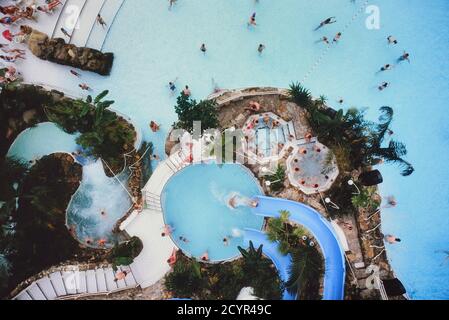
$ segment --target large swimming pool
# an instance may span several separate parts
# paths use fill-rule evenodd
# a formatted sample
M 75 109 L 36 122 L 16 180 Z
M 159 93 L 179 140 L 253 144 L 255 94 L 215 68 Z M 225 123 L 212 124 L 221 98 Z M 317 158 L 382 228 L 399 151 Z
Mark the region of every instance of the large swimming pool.
M 145 138 L 154 142 L 157 154 L 162 155 L 165 136 L 176 118 L 174 113 L 175 97 L 168 93 L 167 83 L 177 78 L 177 87 L 189 84 L 195 98 L 202 99 L 212 91 L 212 78 L 223 88 L 235 88 L 261 85 L 285 87 L 293 80 L 301 80 L 316 66 L 304 82 L 316 96 L 324 93 L 332 104 L 337 105 L 337 99 L 344 98 L 343 107 L 369 107 L 368 114 L 373 121 L 378 115 L 378 108 L 387 105 L 394 107 L 396 114 L 394 128 L 396 138 L 405 142 L 416 171 L 411 177 L 403 178 L 394 167 L 384 166 L 380 167 L 385 179 L 382 189 L 384 195 L 395 194 L 399 205 L 383 212 L 383 231 L 403 238 L 402 244 L 388 247 L 388 255 L 395 270 L 414 299 L 448 299 L 449 265 L 442 265 L 444 255 L 436 251 L 449 249 L 449 199 L 449 151 L 446 147 L 449 139 L 447 103 L 449 99 L 449 51 L 447 14 L 449 7 L 448 0 L 380 0 L 368 3 L 378 6 L 380 15 L 380 30 L 368 30 L 364 23 L 368 15 L 363 12 L 345 29 L 365 0 L 258 0 L 199 0 L 179 1 L 170 12 L 166 1 L 129 0 L 125 2 L 110 32 L 104 49 L 115 53 L 115 61 L 111 76 L 106 78 L 91 74 L 83 74 L 83 80 L 91 85 L 97 92 L 107 88 L 116 102 L 115 108 L 132 117 L 145 133 Z M 43 62 L 35 62 L 45 64 L 46 73 L 27 75 L 28 80 L 48 83 L 71 91 L 78 86 L 78 79 L 60 76 L 61 67 Z M 412 61 L 396 66 L 390 73 L 375 74 L 384 63 L 394 62 L 404 49 L 410 52 Z M 340 30 L 346 30 L 340 42 L 323 55 L 324 45 L 315 42 L 325 35 L 331 38 Z M 318 31 L 312 31 L 322 19 L 335 15 L 337 22 Z M 163 125 L 160 132 L 152 133 L 147 127 L 152 119 Z M 248 17 L 255 11 L 259 25 L 255 28 L 247 28 Z M 393 34 L 399 41 L 398 46 L 387 46 L 386 37 Z M 379 93 L 376 88 L 383 81 L 391 81 L 391 87 Z M 266 49 L 260 57 L 256 50 L 260 43 L 265 44 Z M 203 42 L 207 45 L 208 50 L 205 56 L 198 49 Z
M 227 164 L 223 165 L 209 164 L 199 164 L 185 168 L 170 179 L 164 188 L 162 195 L 162 204 L 165 223 L 173 229 L 172 238 L 179 248 L 190 255 L 199 259 L 206 251 L 211 261 L 215 262 L 232 259 L 239 255 L 238 246 L 243 246 L 244 229 L 248 228 L 261 230 L 263 223 L 263 218 L 252 214 L 249 204 L 252 197 L 262 194 L 257 181 L 249 170 L 239 164 Z

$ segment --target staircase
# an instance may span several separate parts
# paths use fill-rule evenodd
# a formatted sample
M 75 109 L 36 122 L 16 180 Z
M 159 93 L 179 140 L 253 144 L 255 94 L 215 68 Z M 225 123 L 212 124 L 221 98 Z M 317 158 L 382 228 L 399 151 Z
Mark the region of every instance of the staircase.
M 34 282 L 12 299 L 15 300 L 54 300 L 71 299 L 93 295 L 105 295 L 120 291 L 134 288 L 138 286 L 136 279 L 131 271 L 131 267 L 119 267 L 119 271 L 128 271 L 126 278 L 122 280 L 114 281 L 115 275 L 111 266 L 106 268 L 100 268 L 83 271 L 57 271 Z
M 66 0 L 62 9 L 58 12 L 59 16 L 53 24 L 49 34 L 53 38 L 62 38 L 68 43 L 73 44 L 79 47 L 86 47 L 101 50 L 105 41 L 107 35 L 114 21 L 117 14 L 125 0 Z M 102 27 L 96 20 L 98 14 L 100 14 L 106 23 L 106 27 Z M 70 34 L 70 38 L 62 33 L 61 28 L 63 28 Z
M 145 199 L 146 209 L 149 209 L 162 212 L 161 202 L 160 200 L 160 196 L 157 195 L 147 191 L 145 193 Z

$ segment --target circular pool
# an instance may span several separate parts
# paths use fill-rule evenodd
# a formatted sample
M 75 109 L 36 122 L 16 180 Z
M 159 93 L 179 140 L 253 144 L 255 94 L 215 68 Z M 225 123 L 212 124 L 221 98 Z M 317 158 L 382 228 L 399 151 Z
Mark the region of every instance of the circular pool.
M 244 228 L 261 229 L 263 225 L 263 217 L 253 215 L 248 204 L 253 196 L 263 194 L 257 181 L 248 169 L 238 164 L 226 164 L 222 165 L 210 164 L 199 164 L 187 167 L 172 177 L 167 183 L 162 193 L 162 205 L 165 223 L 173 229 L 172 238 L 179 248 L 190 256 L 198 258 L 207 252 L 212 263 L 231 259 L 239 256 L 238 246 L 243 245 Z M 234 202 L 235 208 L 229 203 Z

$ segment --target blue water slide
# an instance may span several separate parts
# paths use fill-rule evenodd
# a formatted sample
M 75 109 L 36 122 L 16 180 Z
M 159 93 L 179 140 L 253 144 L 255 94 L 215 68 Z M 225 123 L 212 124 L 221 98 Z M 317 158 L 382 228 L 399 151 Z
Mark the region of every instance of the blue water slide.
M 336 234 L 332 226 L 322 215 L 312 208 L 301 203 L 283 199 L 257 196 L 258 206 L 252 209 L 254 214 L 262 216 L 275 218 L 280 216 L 280 211 L 285 210 L 290 212 L 290 220 L 303 226 L 313 235 L 319 244 L 324 256 L 325 262 L 324 291 L 323 296 L 323 300 L 340 300 L 344 299 L 345 268 L 345 261 L 343 249 L 341 247 Z M 278 250 L 278 245 L 269 241 L 264 234 L 253 230 L 247 230 L 245 233 L 245 240 L 248 244 L 250 240 L 257 246 L 263 244 L 264 254 L 273 260 L 273 262 L 279 271 L 282 280 L 288 279 L 288 271 L 291 261 L 291 257 L 282 257 Z
M 271 259 L 275 266 L 278 270 L 280 278 L 285 282 L 287 282 L 289 277 L 288 269 L 292 262 L 291 256 L 289 255 L 285 256 L 280 253 L 278 249 L 278 244 L 269 240 L 266 234 L 256 230 L 252 229 L 245 229 L 244 238 L 245 243 L 248 247 L 251 240 L 256 248 L 263 244 L 263 251 L 264 255 Z M 289 294 L 285 289 L 283 296 L 283 300 L 295 300 L 295 296 Z

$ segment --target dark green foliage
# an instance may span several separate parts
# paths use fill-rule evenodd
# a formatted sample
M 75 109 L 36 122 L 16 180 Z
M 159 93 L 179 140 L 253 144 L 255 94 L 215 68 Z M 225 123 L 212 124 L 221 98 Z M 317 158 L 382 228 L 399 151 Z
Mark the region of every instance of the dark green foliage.
M 153 154 L 154 148 L 153 143 L 144 141 L 142 144 L 141 148 L 139 149 L 138 153 L 141 158 L 140 163 L 142 170 L 142 175 L 140 183 L 141 188 L 143 188 L 146 184 L 150 178 L 153 172 L 153 170 L 150 156 Z
M 12 220 L 15 225 L 13 236 L 9 240 L 14 249 L 6 256 L 12 265 L 11 272 L 15 284 L 49 267 L 71 258 L 80 251 L 78 243 L 70 234 L 65 225 L 65 211 L 71 196 L 78 188 L 81 175 L 80 165 L 70 164 L 53 155 L 45 157 L 38 161 L 25 177 L 19 189 L 18 211 L 12 214 Z
M 306 235 L 306 231 L 302 228 L 298 226 L 291 225 L 289 220 L 290 212 L 286 211 L 281 211 L 279 218 L 269 218 L 267 226 L 267 235 L 270 241 L 274 242 L 278 242 L 278 248 L 280 252 L 284 255 L 286 255 L 294 249 L 302 240 L 302 236 Z
M 290 86 L 288 92 L 294 102 L 298 105 L 302 107 L 307 110 L 311 109 L 313 105 L 313 99 L 310 91 L 304 87 L 298 82 L 290 84 Z
M 177 298 L 191 298 L 195 296 L 200 295 L 205 283 L 206 283 L 206 279 L 203 278 L 200 265 L 197 261 L 193 259 L 189 259 L 185 257 L 179 257 L 176 263 L 173 268 L 173 271 L 167 275 L 165 280 L 165 284 L 168 290 L 172 292 Z
M 205 130 L 218 128 L 219 125 L 217 104 L 213 101 L 209 100 L 203 100 L 199 102 L 192 99 L 183 93 L 181 93 L 177 100 L 177 105 L 175 106 L 175 110 L 178 116 L 178 121 L 175 125 L 176 129 L 177 128 L 183 129 L 191 133 L 193 132 L 193 121 L 200 121 L 201 123 L 202 133 Z
M 141 240 L 137 237 L 132 237 L 131 239 L 125 242 L 119 244 L 114 247 L 109 254 L 108 259 L 113 265 L 113 269 L 117 270 L 117 267 L 122 265 L 126 266 L 132 263 L 135 258 L 140 254 L 143 249 L 143 244 Z
M 256 296 L 265 299 L 280 299 L 282 295 L 282 284 L 275 268 L 271 265 L 271 261 L 263 257 L 261 253 L 262 249 L 256 250 L 252 247 L 249 251 L 240 248 L 242 253 L 247 257 L 230 262 L 215 264 L 201 264 L 195 260 L 189 258 L 178 252 L 177 257 L 177 261 L 174 266 L 173 271 L 166 276 L 165 281 L 166 287 L 175 297 L 186 298 L 195 298 L 205 300 L 235 300 L 242 288 L 247 287 L 254 287 Z
M 307 245 L 302 245 L 291 252 L 293 262 L 290 267 L 289 272 L 289 280 L 286 284 L 286 288 L 290 294 L 296 295 L 298 300 L 317 300 L 321 299 L 319 294 L 320 284 L 320 280 L 323 274 L 323 267 L 324 263 L 322 258 L 316 247 L 312 247 Z
M 57 124 L 64 130 L 69 133 L 81 132 L 81 134 L 77 139 L 77 143 L 82 147 L 87 155 L 103 159 L 116 171 L 120 171 L 124 164 L 123 154 L 132 150 L 135 138 L 135 133 L 131 125 L 122 119 L 118 117 L 116 113 L 108 110 L 114 102 L 109 100 L 103 101 L 109 91 L 105 90 L 94 99 L 89 95 L 85 101 L 81 100 L 64 100 L 56 104 L 46 107 L 48 118 Z
M 266 180 L 271 182 L 270 189 L 274 192 L 280 191 L 284 189 L 284 182 L 286 177 L 285 173 L 285 169 L 282 165 L 278 165 L 275 173 L 271 175 L 266 175 Z

